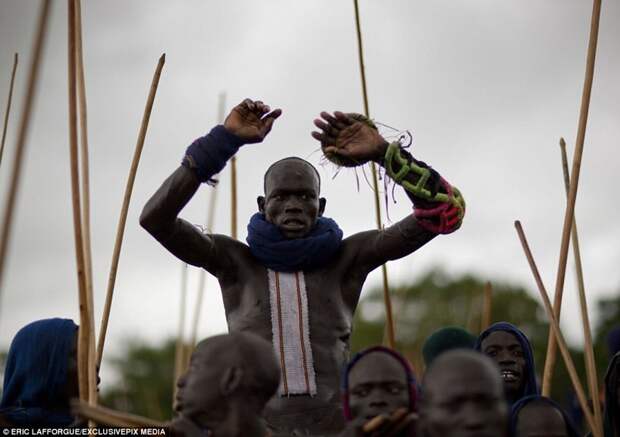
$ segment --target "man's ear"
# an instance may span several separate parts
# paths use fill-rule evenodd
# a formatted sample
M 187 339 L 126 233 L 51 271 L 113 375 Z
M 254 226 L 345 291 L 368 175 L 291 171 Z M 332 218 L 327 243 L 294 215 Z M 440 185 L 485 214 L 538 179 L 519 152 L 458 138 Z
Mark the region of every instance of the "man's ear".
M 259 212 L 264 214 L 265 212 L 265 197 L 263 196 L 258 196 L 257 199 L 257 203 Z
M 321 197 L 320 199 L 319 197 L 319 210 L 318 215 L 319 217 L 323 216 L 326 204 L 326 199 Z
M 220 391 L 224 396 L 228 396 L 235 392 L 241 383 L 243 375 L 243 370 L 238 367 L 233 366 L 226 369 L 222 376 L 220 380 Z

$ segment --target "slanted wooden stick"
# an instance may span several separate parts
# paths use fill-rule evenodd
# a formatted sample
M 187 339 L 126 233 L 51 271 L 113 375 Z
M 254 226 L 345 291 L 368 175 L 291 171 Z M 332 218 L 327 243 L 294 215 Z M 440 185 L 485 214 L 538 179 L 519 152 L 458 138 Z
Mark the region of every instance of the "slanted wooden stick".
M 9 186 L 5 206 L 3 210 L 2 225 L 0 236 L 0 292 L 3 281 L 4 268 L 6 263 L 8 246 L 12 228 L 16 200 L 18 193 L 26 141 L 28 137 L 32 108 L 38 85 L 38 78 L 42 51 L 46 37 L 49 13 L 50 1 L 44 0 L 41 6 L 37 24 L 37 29 L 33 46 L 31 62 L 29 68 L 24 102 L 21 111 L 14 155 L 11 170 Z
M 554 305 L 555 318 L 560 319 L 562 299 L 569 244 L 579 179 L 591 92 L 593 79 L 601 6 L 601 0 L 593 0 L 593 9 L 591 21 L 591 27 L 582 97 L 576 144 L 571 173 L 571 180 L 564 220 L 558 268 L 557 272 Z M 556 358 L 556 348 L 555 339 L 550 330 L 543 377 L 542 392 L 543 396 L 549 396 Z
M 74 237 L 78 280 L 80 327 L 78 334 L 78 379 L 80 400 L 89 401 L 89 365 L 88 361 L 89 341 L 91 333 L 89 319 L 90 312 L 85 279 L 84 246 L 83 237 L 78 156 L 77 111 L 76 57 L 75 0 L 68 0 L 68 85 L 69 129 L 70 163 L 72 204 Z
M 567 345 L 564 339 L 558 320 L 555 315 L 549 298 L 530 249 L 522 227 L 520 221 L 515 221 L 515 225 L 520 241 L 534 277 L 543 301 L 544 307 L 550 322 L 551 330 L 556 338 L 561 353 L 584 415 L 593 433 L 594 437 L 602 437 L 602 430 L 597 428 L 595 420 L 590 409 L 586 395 L 577 373 Z
M 204 269 L 200 269 L 196 304 L 194 308 L 194 315 L 189 345 L 192 349 L 196 346 L 198 328 L 202 306 L 206 282 L 206 272 Z M 215 208 L 217 196 L 217 188 L 215 187 L 211 192 L 206 223 L 206 232 L 211 233 L 213 232 L 214 219 L 215 213 Z
M 576 271 L 584 338 L 585 365 L 587 373 L 587 377 L 590 394 L 592 401 L 596 426 L 601 429 L 603 425 L 600 404 L 598 401 L 598 381 L 591 330 L 590 326 L 585 288 L 585 284 L 581 259 L 576 217 L 573 217 L 572 232 L 571 238 Z M 569 195 L 570 179 L 565 140 L 560 137 L 560 142 L 562 165 L 566 195 Z
M 74 399 L 71 403 L 71 409 L 73 413 L 84 418 L 100 424 L 116 427 L 145 428 L 149 427 L 156 428 L 167 428 L 169 425 L 165 422 L 161 422 L 151 419 L 99 406 L 92 406 L 87 403 Z
M 89 335 L 88 344 L 88 366 L 89 402 L 92 406 L 97 404 L 96 344 L 94 322 L 94 304 L 93 291 L 90 216 L 89 156 L 87 128 L 87 109 L 82 42 L 81 0 L 75 0 L 75 38 L 77 85 L 77 92 L 79 107 L 80 137 L 80 155 L 82 191 L 81 217 L 83 234 L 83 249 L 85 268 L 85 282 L 88 312 Z
M 3 129 L 2 136 L 0 144 L 0 165 L 1 165 L 5 143 L 6 136 L 11 105 L 12 99 L 13 89 L 16 71 L 18 63 L 18 53 L 14 53 L 14 60 L 10 82 L 8 98 L 5 113 Z
M 382 267 L 383 291 L 384 301 L 386 309 L 386 316 L 385 337 L 390 348 L 395 349 L 395 333 L 391 300 L 389 292 L 389 287 L 387 269 L 385 263 Z M 360 68 L 364 109 L 365 117 L 370 118 L 364 61 L 361 29 L 359 11 L 358 0 L 354 0 L 355 15 L 357 35 L 359 64 Z M 381 214 L 377 172 L 374 162 L 370 162 L 371 173 L 372 175 L 375 206 L 375 212 L 377 229 L 381 230 L 383 228 Z
M 487 281 L 484 288 L 482 312 L 480 332 L 484 331 L 491 323 L 492 309 L 492 295 L 493 293 L 491 281 Z
M 159 81 L 165 61 L 165 54 L 161 54 L 152 80 L 149 94 L 143 116 L 138 138 L 133 157 L 127 182 L 120 214 L 109 276 L 105 303 L 99 335 L 97 354 L 97 364 L 101 364 L 112 300 L 118 265 L 129 205 L 140 158 L 141 156 L 150 117 Z

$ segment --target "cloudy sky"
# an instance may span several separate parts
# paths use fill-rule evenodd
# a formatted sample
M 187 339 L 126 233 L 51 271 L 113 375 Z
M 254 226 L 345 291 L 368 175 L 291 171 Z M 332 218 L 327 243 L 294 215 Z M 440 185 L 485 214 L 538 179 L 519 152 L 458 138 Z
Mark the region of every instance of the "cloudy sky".
M 141 208 L 165 177 L 177 167 L 187 145 L 217 123 L 218 94 L 226 92 L 228 109 L 245 97 L 258 98 L 285 111 L 265 143 L 244 147 L 239 154 L 239 236 L 245 239 L 245 223 L 256 207 L 255 199 L 262 189 L 262 173 L 273 160 L 295 154 L 320 164 L 318 145 L 310 136 L 312 121 L 321 110 L 363 111 L 352 1 L 220 1 L 83 1 L 83 24 L 91 163 L 92 215 L 96 321 L 100 319 L 120 205 L 151 78 L 160 55 L 166 52 L 166 60 L 133 193 L 109 329 L 109 354 L 116 354 L 126 338 L 139 337 L 155 342 L 177 332 L 181 264 L 137 225 Z M 592 4 L 584 0 L 485 0 L 420 2 L 361 0 L 361 9 L 371 116 L 388 125 L 413 131 L 415 156 L 430 163 L 465 194 L 469 208 L 461 231 L 439 238 L 408 258 L 388 265 L 391 283 L 402 283 L 440 264 L 451 273 L 475 272 L 489 279 L 499 278 L 536 289 L 512 225 L 515 219 L 522 220 L 548 289 L 553 291 L 565 205 L 558 141 L 564 135 L 572 152 L 576 136 Z M 50 25 L 0 304 L 0 348 L 6 348 L 17 329 L 35 319 L 56 316 L 78 318 L 70 194 L 67 113 L 66 2 L 53 2 Z M 579 225 L 586 280 L 591 302 L 620 290 L 620 209 L 615 177 L 620 165 L 620 4 L 609 1 L 603 3 L 598 52 L 576 213 Z M 0 101 L 5 105 L 14 51 L 21 54 L 5 155 L 0 170 L 0 200 L 4 201 L 39 1 L 3 0 L 0 5 Z M 333 180 L 334 168 L 319 166 L 328 203 L 326 214 L 336 219 L 347 235 L 375 226 L 371 189 L 363 182 L 358 192 L 354 173 L 344 170 Z M 199 337 L 227 330 L 217 283 L 209 277 Z M 576 291 L 571 267 L 568 272 L 564 304 L 565 329 L 573 342 L 580 342 Z M 230 175 L 225 168 L 218 191 L 215 231 L 230 233 Z M 195 223 L 204 223 L 211 188 L 203 187 L 181 215 Z M 393 220 L 411 212 L 405 196 L 399 193 L 397 204 L 388 206 Z M 189 302 L 195 301 L 198 274 L 191 270 Z M 367 281 L 366 290 L 380 284 L 380 275 L 377 271 Z

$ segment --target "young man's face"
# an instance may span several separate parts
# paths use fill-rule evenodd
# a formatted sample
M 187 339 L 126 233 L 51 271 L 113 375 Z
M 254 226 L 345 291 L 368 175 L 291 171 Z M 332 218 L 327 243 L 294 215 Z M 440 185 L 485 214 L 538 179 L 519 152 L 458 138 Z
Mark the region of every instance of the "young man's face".
M 519 413 L 517 420 L 517 428 L 516 437 L 568 437 L 568 430 L 564 418 L 560 412 L 552 406 L 545 403 L 533 401 L 525 406 Z
M 318 217 L 322 214 L 325 200 L 319 198 L 319 184 L 318 177 L 310 166 L 302 161 L 294 160 L 286 160 L 273 167 L 266 178 L 265 189 L 265 198 L 259 197 L 259 208 L 265 215 L 267 221 L 277 226 L 285 237 L 290 239 L 303 237 L 311 231 L 315 224 Z
M 495 331 L 488 335 L 481 343 L 481 351 L 495 361 L 500 369 L 506 395 L 509 400 L 515 400 L 520 397 L 526 378 L 527 371 L 523 348 L 515 335 L 506 331 Z
M 389 415 L 399 408 L 409 409 L 409 387 L 405 370 L 400 362 L 386 353 L 378 352 L 372 352 L 359 360 L 349 373 L 349 405 L 354 420 L 363 423 L 378 415 L 384 414 Z
M 466 362 L 437 375 L 432 382 L 423 387 L 424 400 L 421 412 L 422 427 L 424 437 L 500 437 L 505 435 L 506 425 L 506 404 L 503 398 L 502 387 L 493 369 L 489 369 L 476 363 Z

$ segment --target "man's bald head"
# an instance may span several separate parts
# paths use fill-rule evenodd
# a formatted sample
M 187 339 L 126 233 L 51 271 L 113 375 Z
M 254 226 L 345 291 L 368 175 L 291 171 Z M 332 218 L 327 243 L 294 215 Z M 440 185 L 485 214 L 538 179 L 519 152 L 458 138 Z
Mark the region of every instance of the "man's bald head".
M 273 182 L 270 177 L 273 172 L 278 172 L 283 170 L 290 171 L 294 171 L 301 177 L 310 177 L 314 179 L 316 183 L 317 195 L 320 193 L 321 180 L 317 169 L 309 162 L 299 157 L 287 157 L 274 162 L 266 171 L 264 175 L 264 190 L 265 194 L 268 194 L 268 182 Z
M 466 350 L 452 350 L 444 353 L 436 359 L 423 378 L 420 408 L 421 431 L 424 437 L 462 437 L 466 436 L 487 437 L 505 436 L 507 427 L 507 406 L 504 398 L 502 382 L 496 364 L 487 357 L 477 352 Z
M 530 401 L 519 410 L 513 419 L 516 423 L 516 437 L 534 437 L 538 436 L 561 437 L 571 437 L 568 425 L 561 410 L 549 401 L 541 398 Z

